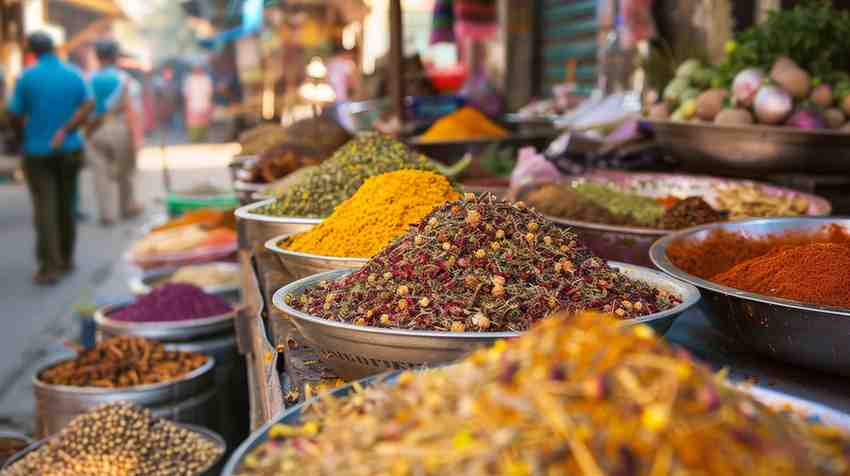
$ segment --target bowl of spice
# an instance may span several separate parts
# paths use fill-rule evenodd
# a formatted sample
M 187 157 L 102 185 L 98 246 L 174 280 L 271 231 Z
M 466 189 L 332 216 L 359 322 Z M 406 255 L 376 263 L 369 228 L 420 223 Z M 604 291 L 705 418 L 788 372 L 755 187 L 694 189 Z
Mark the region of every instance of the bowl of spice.
M 109 335 L 132 335 L 155 339 L 190 339 L 194 337 L 232 331 L 236 309 L 220 296 L 208 293 L 195 285 L 183 283 L 167 283 L 154 289 L 147 294 L 139 296 L 132 302 L 106 306 L 95 312 L 95 322 L 99 330 Z
M 600 171 L 568 178 L 561 183 L 535 183 L 513 191 L 513 196 L 526 202 L 555 222 L 571 228 L 599 255 L 607 259 L 648 266 L 652 265 L 648 252 L 654 241 L 676 230 L 704 224 L 749 218 L 793 216 L 827 216 L 831 211 L 831 205 L 825 199 L 793 190 L 750 181 L 672 174 Z
M 300 280 L 279 290 L 274 297 L 275 306 L 289 316 L 307 340 L 325 353 L 330 366 L 345 378 L 373 374 L 384 370 L 450 362 L 477 346 L 526 331 L 532 323 L 563 309 L 573 311 L 595 309 L 610 312 L 634 323 L 649 322 L 664 332 L 678 314 L 699 301 L 697 289 L 649 269 L 622 264 L 608 264 L 578 242 L 576 235 L 560 227 L 520 203 L 507 203 L 489 195 L 478 198 L 469 193 L 465 199 L 447 203 L 436 209 L 356 271 L 337 271 Z
M 267 242 L 266 248 L 278 257 L 282 267 L 296 280 L 322 272 L 343 269 L 355 269 L 363 266 L 368 258 L 376 254 L 428 214 L 435 208 L 460 197 L 448 178 L 432 172 L 416 170 L 401 170 L 369 178 L 351 198 L 339 205 L 329 217 L 320 224 L 305 232 L 290 236 L 276 237 Z
M 32 439 L 22 434 L 16 432 L 0 431 L 0 467 L 2 467 L 14 456 L 29 446 L 33 443 Z
M 147 294 L 157 287 L 170 283 L 181 283 L 190 284 L 200 287 L 206 293 L 219 295 L 232 302 L 239 302 L 240 281 L 239 268 L 237 263 L 222 261 L 209 263 L 183 266 L 178 268 L 171 268 L 152 270 L 134 275 L 129 279 L 128 284 L 132 292 L 137 295 Z
M 221 437 L 207 429 L 190 425 L 180 425 L 154 416 L 150 411 L 126 404 L 119 403 L 102 405 L 75 418 L 57 434 L 30 446 L 7 463 L 0 474 L 7 476 L 53 475 L 58 476 L 97 476 L 111 474 L 126 476 L 170 476 L 174 475 L 203 476 L 218 474 L 212 470 L 224 454 L 226 445 Z
M 850 331 L 850 219 L 800 217 L 752 220 L 703 226 L 683 231 L 659 240 L 651 249 L 651 256 L 656 265 L 665 272 L 701 289 L 711 310 L 708 316 L 715 327 L 746 349 L 779 360 L 846 376 L 850 374 L 850 351 L 845 339 Z
M 457 365 L 421 372 L 398 372 L 349 385 L 288 410 L 254 434 L 234 452 L 222 473 L 226 476 L 280 476 L 292 474 L 321 474 L 329 467 L 339 476 L 367 474 L 560 475 L 627 475 L 671 474 L 674 467 L 683 474 L 742 475 L 765 474 L 780 476 L 811 474 L 830 476 L 843 475 L 849 462 L 846 450 L 850 416 L 815 405 L 799 404 L 804 410 L 816 409 L 822 421 L 809 421 L 791 412 L 775 411 L 773 406 L 799 402 L 771 393 L 768 404 L 762 403 L 763 393 L 739 390 L 681 349 L 667 343 L 645 326 L 627 327 L 601 315 L 582 314 L 543 321 L 525 335 L 473 353 Z
M 75 358 L 50 363 L 35 374 L 33 384 L 36 403 L 36 435 L 46 436 L 57 432 L 76 416 L 104 403 L 127 402 L 155 410 L 158 416 L 168 416 L 189 423 L 205 423 L 210 389 L 214 389 L 213 375 L 214 359 L 199 353 L 169 350 L 165 345 L 141 337 L 119 336 L 100 341 L 93 348 L 80 351 Z

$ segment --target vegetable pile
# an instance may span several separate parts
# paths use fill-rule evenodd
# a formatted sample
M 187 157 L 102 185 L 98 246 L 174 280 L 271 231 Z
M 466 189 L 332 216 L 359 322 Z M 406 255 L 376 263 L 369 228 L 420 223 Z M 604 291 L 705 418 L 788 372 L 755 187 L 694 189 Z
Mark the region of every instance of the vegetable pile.
M 720 65 L 702 65 L 698 60 L 690 59 L 680 65 L 673 80 L 664 89 L 661 102 L 650 106 L 647 111 L 650 118 L 708 122 L 725 125 L 759 124 L 810 129 L 828 129 L 850 131 L 850 56 L 847 51 L 850 34 L 850 12 L 836 10 L 827 2 L 812 1 L 792 9 L 771 12 L 767 21 L 740 34 L 727 45 L 727 57 Z
M 470 475 L 550 476 L 561 475 L 719 475 L 738 476 L 843 475 L 849 470 L 847 436 L 834 429 L 806 422 L 794 415 L 778 413 L 731 386 L 685 352 L 666 343 L 644 325 L 628 328 L 605 316 L 584 314 L 546 320 L 526 335 L 474 353 L 458 365 L 420 373 L 404 372 L 392 383 L 380 383 L 364 388 L 356 383 L 351 394 L 341 397 L 327 395 L 303 408 L 300 423 L 274 425 L 269 431 L 269 441 L 246 457 L 236 474 L 240 476 L 317 475 L 391 475 L 395 476 Z

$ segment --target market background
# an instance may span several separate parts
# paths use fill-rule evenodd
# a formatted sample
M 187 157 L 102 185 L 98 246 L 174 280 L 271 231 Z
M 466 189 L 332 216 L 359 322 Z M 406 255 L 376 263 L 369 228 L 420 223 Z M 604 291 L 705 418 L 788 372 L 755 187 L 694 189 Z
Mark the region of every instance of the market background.
M 390 113 L 406 95 L 419 95 L 416 80 L 427 73 L 421 69 L 406 70 L 394 58 L 418 52 L 431 80 L 453 95 L 470 75 L 470 65 L 463 62 L 459 46 L 430 45 L 433 0 L 309 1 L 203 0 L 142 2 L 131 0 L 2 0 L 3 44 L 0 50 L 7 95 L 26 58 L 21 46 L 25 33 L 47 29 L 62 46 L 62 53 L 84 69 L 92 69 L 92 45 L 97 38 L 112 37 L 122 45 L 124 66 L 146 86 L 168 70 L 179 79 L 195 64 L 204 64 L 218 88 L 209 136 L 203 143 L 191 144 L 178 105 L 160 115 L 156 93 L 145 89 L 140 100 L 154 109 L 145 123 L 145 141 L 139 157 L 138 198 L 146 207 L 146 215 L 105 230 L 96 224 L 91 172 L 82 173 L 81 209 L 87 217 L 81 222 L 76 273 L 53 288 L 32 285 L 32 213 L 13 150 L 0 156 L 0 273 L 4 291 L 0 301 L 4 330 L 0 336 L 0 428 L 29 433 L 33 432 L 34 408 L 31 383 L 35 370 L 69 350 L 65 342 L 78 340 L 82 325 L 76 309 L 79 305 L 102 305 L 131 298 L 127 280 L 135 272 L 125 256 L 130 245 L 142 236 L 142 227 L 166 213 L 168 195 L 198 187 L 210 187 L 230 192 L 233 178 L 229 164 L 240 155 L 239 134 L 266 122 L 284 127 L 316 116 L 353 119 L 341 101 L 322 97 L 325 75 L 312 76 L 309 67 L 317 58 L 326 65 L 335 54 L 351 52 L 357 65 L 356 84 L 350 85 L 346 104 L 363 104 Z M 552 90 L 569 81 L 570 93 L 582 99 L 600 86 L 600 75 L 607 74 L 608 87 L 629 81 L 614 74 L 638 54 L 610 48 L 604 11 L 608 2 L 569 0 L 498 0 L 499 20 L 497 36 L 484 44 L 483 69 L 494 92 L 503 98 L 498 114 L 517 111 L 535 98 L 552 96 Z M 731 365 L 733 377 L 752 380 L 850 412 L 848 385 L 835 377 L 753 357 L 737 349 L 711 327 L 699 310 L 674 325 L 668 340 L 686 345 L 717 367 Z M 720 57 L 733 33 L 759 22 L 770 8 L 792 8 L 794 1 L 657 0 L 651 4 L 656 34 L 676 43 L 699 42 L 705 44 L 708 56 Z M 830 198 L 835 215 L 850 214 L 850 175 L 789 173 L 766 176 L 756 173 L 754 177 Z M 670 165 L 656 152 L 604 158 L 613 167 L 670 171 Z M 496 188 L 507 185 L 510 172 L 498 171 L 506 165 L 496 160 L 468 178 L 470 184 Z M 542 150 L 554 136 L 532 143 Z M 850 9 L 850 1 L 834 1 L 835 6 Z M 403 47 L 393 44 L 393 33 L 401 36 Z M 390 132 L 407 132 L 389 124 Z M 536 126 L 526 131 L 532 135 L 540 133 Z M 405 25 L 400 32 L 393 20 Z

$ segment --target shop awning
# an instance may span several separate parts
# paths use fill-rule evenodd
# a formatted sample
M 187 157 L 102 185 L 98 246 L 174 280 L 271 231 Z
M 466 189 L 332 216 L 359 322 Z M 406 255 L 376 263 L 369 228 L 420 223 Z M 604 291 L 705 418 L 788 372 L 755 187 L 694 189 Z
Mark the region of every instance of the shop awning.
M 112 17 L 117 17 L 126 18 L 126 15 L 122 8 L 113 0 L 54 0 L 60 3 L 64 3 L 100 13 Z

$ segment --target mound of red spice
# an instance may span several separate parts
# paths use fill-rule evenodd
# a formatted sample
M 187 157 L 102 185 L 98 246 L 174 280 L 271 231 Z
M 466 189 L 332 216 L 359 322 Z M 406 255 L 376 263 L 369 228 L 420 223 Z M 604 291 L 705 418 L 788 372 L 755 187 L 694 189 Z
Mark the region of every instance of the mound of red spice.
M 811 243 L 804 245 L 780 249 L 769 254 L 740 263 L 731 269 L 712 278 L 718 284 L 754 293 L 798 301 L 809 304 L 850 308 L 850 245 L 827 243 Z
M 721 230 L 715 230 L 703 239 L 677 240 L 667 248 L 667 254 L 672 263 L 685 272 L 703 279 L 711 280 L 714 276 L 726 272 L 736 265 L 752 259 L 769 254 L 781 249 L 812 243 L 829 243 L 850 245 L 850 232 L 841 226 L 833 224 L 824 227 L 816 232 L 789 232 L 756 238 Z
M 460 332 L 467 331 L 525 331 L 535 322 L 557 311 L 599 310 L 613 313 L 621 318 L 634 318 L 667 309 L 680 302 L 680 298 L 642 282 L 628 278 L 580 244 L 575 234 L 556 225 L 521 203 L 511 204 L 487 195 L 478 199 L 469 194 L 465 200 L 451 202 L 437 209 L 369 261 L 361 270 L 337 280 L 323 283 L 299 296 L 286 296 L 288 304 L 303 312 L 326 319 L 368 326 Z
M 228 313 L 232 311 L 231 305 L 221 298 L 207 293 L 197 286 L 183 283 L 167 283 L 140 297 L 133 303 L 113 313 L 109 317 L 114 320 L 131 322 L 165 322 L 191 320 L 212 317 Z

